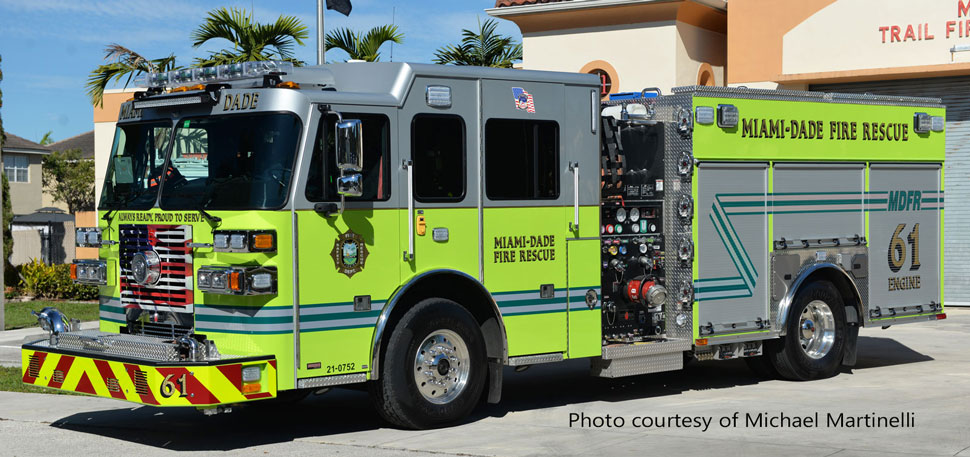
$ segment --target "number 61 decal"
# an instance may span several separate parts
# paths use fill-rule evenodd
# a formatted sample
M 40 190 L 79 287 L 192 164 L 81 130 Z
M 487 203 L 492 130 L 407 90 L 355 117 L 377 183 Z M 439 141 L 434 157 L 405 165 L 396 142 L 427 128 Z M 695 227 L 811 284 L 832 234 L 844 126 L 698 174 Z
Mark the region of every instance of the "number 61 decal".
M 170 374 L 165 377 L 160 387 L 160 393 L 162 397 L 167 398 L 171 397 L 177 390 L 180 394 L 179 397 L 187 397 L 186 382 L 186 374 L 183 374 L 173 382 L 172 378 L 176 375 Z
M 891 271 L 895 273 L 900 271 L 904 264 L 906 259 L 906 242 L 899 237 L 905 228 L 906 224 L 899 224 L 896 228 L 890 240 L 888 252 L 888 264 Z M 907 241 L 911 246 L 911 251 L 912 261 L 910 270 L 917 270 L 920 268 L 919 253 L 919 223 L 916 223 L 907 237 Z

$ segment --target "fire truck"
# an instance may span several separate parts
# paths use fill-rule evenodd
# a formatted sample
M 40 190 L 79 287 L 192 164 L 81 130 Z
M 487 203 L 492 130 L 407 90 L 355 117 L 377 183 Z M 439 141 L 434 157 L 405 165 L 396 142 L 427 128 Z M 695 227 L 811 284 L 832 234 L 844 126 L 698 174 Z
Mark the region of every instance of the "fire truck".
M 37 313 L 46 334 L 26 340 L 22 348 L 23 383 L 156 406 L 193 406 L 212 413 L 242 404 L 354 384 L 366 384 L 381 416 L 400 427 L 423 428 L 449 424 L 469 414 L 478 403 L 500 401 L 503 369 L 586 358 L 594 376 L 614 378 L 682 369 L 686 361 L 744 359 L 760 375 L 799 381 L 827 378 L 856 362 L 858 329 L 945 319 L 942 296 L 944 107 L 935 99 L 712 87 L 679 87 L 666 96 L 654 89 L 602 99 L 595 75 L 398 63 L 350 63 L 296 68 L 283 62 L 252 62 L 147 75 L 143 89 L 122 105 L 100 202 L 98 228 L 78 228 L 76 245 L 99 248 L 99 260 L 77 260 L 71 268 L 76 282 L 100 286 L 100 329 L 83 330 L 54 308 Z

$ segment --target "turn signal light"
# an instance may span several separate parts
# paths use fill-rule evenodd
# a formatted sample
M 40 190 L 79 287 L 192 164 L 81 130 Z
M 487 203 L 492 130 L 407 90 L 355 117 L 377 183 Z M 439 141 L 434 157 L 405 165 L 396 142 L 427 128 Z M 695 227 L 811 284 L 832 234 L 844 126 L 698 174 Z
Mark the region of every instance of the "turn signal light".
M 261 389 L 261 383 L 246 383 L 248 384 L 243 384 L 242 389 L 242 394 L 247 394 L 259 392 Z
M 704 346 L 708 344 L 708 339 L 704 338 L 706 339 L 697 339 L 695 340 L 695 344 L 699 346 Z
M 229 290 L 236 292 L 241 292 L 242 290 L 240 278 L 242 273 L 238 271 L 233 271 L 228 274 L 229 280 Z
M 77 281 L 77 264 L 73 263 L 70 266 L 70 276 L 73 281 Z
M 944 313 L 936 315 L 937 320 L 943 320 L 947 318 L 947 317 L 946 313 Z
M 269 233 L 260 233 L 253 235 L 253 248 L 261 250 L 270 250 L 274 248 L 274 236 Z

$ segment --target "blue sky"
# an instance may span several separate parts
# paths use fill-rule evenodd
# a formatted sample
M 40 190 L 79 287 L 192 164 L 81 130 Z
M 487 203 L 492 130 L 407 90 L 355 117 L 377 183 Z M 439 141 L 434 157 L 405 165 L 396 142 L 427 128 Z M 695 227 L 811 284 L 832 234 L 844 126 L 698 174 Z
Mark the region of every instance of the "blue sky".
M 272 22 L 281 14 L 298 16 L 311 30 L 306 46 L 296 48 L 297 57 L 311 64 L 316 62 L 315 0 L 276 2 L 261 0 L 234 1 L 178 0 L 0 0 L 0 53 L 4 78 L 0 84 L 3 94 L 2 119 L 6 131 L 37 142 L 50 129 L 56 141 L 92 130 L 92 108 L 83 87 L 91 70 L 103 62 L 105 46 L 114 42 L 128 47 L 151 59 L 175 53 L 179 63 L 188 65 L 195 58 L 223 48 L 227 42 L 213 43 L 198 49 L 191 47 L 189 35 L 203 20 L 207 12 L 218 7 L 240 7 L 254 10 L 256 19 L 262 22 Z M 462 28 L 476 29 L 478 18 L 487 19 L 484 9 L 494 6 L 494 0 L 352 0 L 353 10 L 349 18 L 328 9 L 325 19 L 326 28 L 345 27 L 362 30 L 394 21 L 405 35 L 404 44 L 393 46 L 393 61 L 430 62 L 437 47 L 459 41 Z M 509 21 L 500 21 L 499 32 L 522 41 L 518 28 Z M 347 57 L 341 50 L 327 52 L 328 61 L 342 61 Z M 384 46 L 381 61 L 390 60 L 391 48 Z

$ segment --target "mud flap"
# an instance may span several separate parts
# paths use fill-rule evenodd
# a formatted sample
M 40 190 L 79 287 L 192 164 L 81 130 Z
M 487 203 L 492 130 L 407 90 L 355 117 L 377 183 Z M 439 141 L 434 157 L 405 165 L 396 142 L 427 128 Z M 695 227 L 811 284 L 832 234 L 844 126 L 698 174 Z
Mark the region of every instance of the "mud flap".
M 854 367 L 857 359 L 857 343 L 859 331 L 859 324 L 851 323 L 847 326 L 846 337 L 846 341 L 844 349 L 842 365 L 849 367 Z
M 503 376 L 503 365 L 500 359 L 490 358 L 488 363 L 489 369 L 489 381 L 487 402 L 491 404 L 497 404 L 501 400 Z

